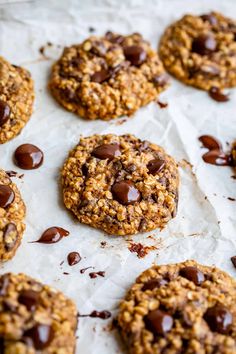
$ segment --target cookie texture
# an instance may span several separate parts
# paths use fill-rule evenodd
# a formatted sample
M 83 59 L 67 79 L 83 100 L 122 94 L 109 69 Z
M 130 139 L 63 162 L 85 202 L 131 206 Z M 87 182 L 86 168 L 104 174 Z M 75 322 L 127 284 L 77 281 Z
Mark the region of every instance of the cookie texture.
M 38 353 L 47 354 L 73 354 L 75 350 L 75 333 L 77 325 L 76 308 L 74 303 L 60 292 L 31 278 L 24 274 L 16 274 L 8 273 L 0 276 L 0 352 L 6 354 L 34 354 Z
M 34 94 L 33 81 L 28 70 L 25 69 L 18 66 L 12 65 L 2 57 L 0 57 L 0 145 L 12 139 L 17 136 L 30 118 L 33 110 Z
M 12 258 L 15 254 L 17 249 L 20 245 L 25 228 L 24 220 L 25 214 L 26 209 L 20 193 L 16 185 L 15 185 L 4 171 L 0 169 L 0 261 L 6 261 Z
M 108 120 L 123 115 L 131 115 L 138 109 L 143 106 L 156 99 L 159 93 L 167 87 L 168 79 L 164 71 L 163 66 L 156 52 L 151 48 L 149 43 L 143 39 L 141 35 L 137 33 L 127 36 L 123 36 L 109 32 L 103 37 L 98 37 L 92 36 L 79 45 L 74 45 L 65 49 L 59 61 L 54 64 L 49 85 L 52 93 L 58 102 L 68 110 L 74 112 L 83 118 Z
M 134 136 L 129 134 L 121 136 L 109 135 L 95 135 L 90 137 L 82 138 L 79 143 L 70 153 L 62 170 L 62 185 L 64 202 L 67 208 L 73 212 L 80 222 L 84 223 L 103 230 L 108 234 L 119 235 L 126 235 L 149 231 L 157 228 L 163 228 L 175 214 L 177 209 L 179 176 L 176 162 L 160 147 L 147 141 L 142 141 Z
M 197 87 L 204 90 L 208 90 L 213 87 L 223 88 L 236 86 L 236 21 L 225 17 L 219 13 L 214 12 L 200 16 L 186 15 L 181 19 L 168 27 L 161 39 L 159 49 L 160 56 L 168 72 L 184 83 Z
M 160 266 L 156 265 L 141 274 L 129 291 L 125 299 L 120 305 L 120 311 L 118 315 L 118 325 L 122 336 L 127 345 L 130 353 L 144 354 L 191 354 L 236 354 L 236 309 L 235 305 L 236 281 L 224 272 L 214 267 L 203 266 L 194 261 L 187 261 L 182 263 Z

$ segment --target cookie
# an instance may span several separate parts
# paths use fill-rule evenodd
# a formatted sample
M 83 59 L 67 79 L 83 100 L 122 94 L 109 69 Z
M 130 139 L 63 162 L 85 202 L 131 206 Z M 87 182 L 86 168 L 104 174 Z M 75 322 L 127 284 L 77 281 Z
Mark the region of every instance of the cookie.
M 64 202 L 67 208 L 73 212 L 80 222 L 100 229 L 111 235 L 126 235 L 149 231 L 158 227 L 162 229 L 176 213 L 178 198 L 178 191 L 179 177 L 176 162 L 160 147 L 147 141 L 142 141 L 134 136 L 129 134 L 121 136 L 110 135 L 95 135 L 90 137 L 82 138 L 79 143 L 70 153 L 62 170 L 62 185 Z
M 187 261 L 182 263 L 160 266 L 156 265 L 141 274 L 129 291 L 125 299 L 120 305 L 120 311 L 118 315 L 118 326 L 122 336 L 128 347 L 130 353 L 144 354 L 191 354 L 236 354 L 236 308 L 235 304 L 236 288 L 236 281 L 224 272 L 214 267 L 203 266 L 194 261 Z
M 169 26 L 162 37 L 159 48 L 160 56 L 168 72 L 184 83 L 197 87 L 204 90 L 208 90 L 213 87 L 223 88 L 236 86 L 236 21 L 225 17 L 219 13 L 214 12 L 200 16 L 186 15 L 183 18 Z
M 128 36 L 124 36 L 109 32 L 103 37 L 98 37 L 92 36 L 79 45 L 74 45 L 65 49 L 60 59 L 53 67 L 49 86 L 53 95 L 60 104 L 70 111 L 74 112 L 83 118 L 92 119 L 99 119 L 107 120 L 124 115 L 131 115 L 142 106 L 146 105 L 157 98 L 158 94 L 166 88 L 168 83 L 168 78 L 164 71 L 163 66 L 156 52 L 151 48 L 149 43 L 143 39 L 141 35 L 137 33 Z
M 75 333 L 77 325 L 77 313 L 75 304 L 62 293 L 29 277 L 24 274 L 16 274 L 8 273 L 0 276 L 0 352 L 6 354 L 34 354 L 38 353 L 47 354 L 74 354 L 75 350 Z
M 16 251 L 20 244 L 25 229 L 25 225 L 23 221 L 25 216 L 26 209 L 20 193 L 16 185 L 15 185 L 4 171 L 0 169 L 0 262 L 9 260 L 15 255 Z
M 0 57 L 0 145 L 12 139 L 18 135 L 30 118 L 33 110 L 34 94 L 33 81 L 28 70 L 25 69 L 18 66 L 12 65 L 2 57 Z

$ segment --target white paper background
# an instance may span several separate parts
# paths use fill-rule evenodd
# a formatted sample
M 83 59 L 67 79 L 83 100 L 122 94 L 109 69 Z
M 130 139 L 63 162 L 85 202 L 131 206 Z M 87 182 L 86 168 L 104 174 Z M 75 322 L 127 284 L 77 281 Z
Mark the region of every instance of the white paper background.
M 125 34 L 138 30 L 156 47 L 161 34 L 166 26 L 187 12 L 199 14 L 215 9 L 236 18 L 236 4 L 234 0 L 216 1 L 159 0 L 120 1 L 116 0 L 44 1 L 40 0 L 11 4 L 1 1 L 0 12 L 0 51 L 10 62 L 27 67 L 35 80 L 36 98 L 34 114 L 22 133 L 12 141 L 0 147 L 0 166 L 7 170 L 23 171 L 15 167 L 12 161 L 12 155 L 17 146 L 23 143 L 32 143 L 42 148 L 45 154 L 44 166 L 34 171 L 26 171 L 23 179 L 13 178 L 20 188 L 27 207 L 26 230 L 22 244 L 14 259 L 1 267 L 1 273 L 9 271 L 26 273 L 56 287 L 75 300 L 80 313 L 88 313 L 93 310 L 111 310 L 115 316 L 118 303 L 138 274 L 154 262 L 158 264 L 194 259 L 207 265 L 215 264 L 236 277 L 236 272 L 230 261 L 230 257 L 236 254 L 236 202 L 229 201 L 227 197 L 236 198 L 236 181 L 231 178 L 233 171 L 227 167 L 222 168 L 204 164 L 201 158 L 202 151 L 197 139 L 202 134 L 214 135 L 224 142 L 231 142 L 236 136 L 236 91 L 231 89 L 229 102 L 221 104 L 211 100 L 205 92 L 185 86 L 173 79 L 172 85 L 161 97 L 161 101 L 168 102 L 168 109 L 160 109 L 155 102 L 142 109 L 121 125 L 117 124 L 120 120 L 87 122 L 64 110 L 51 98 L 46 86 L 51 64 L 60 55 L 63 46 L 81 42 L 89 35 L 88 27 L 96 28 L 95 34 L 102 35 L 107 29 Z M 178 216 L 164 230 L 127 238 L 107 237 L 101 232 L 77 223 L 63 206 L 58 180 L 60 168 L 70 149 L 78 142 L 80 136 L 107 132 L 120 134 L 128 132 L 161 145 L 180 162 L 181 186 Z M 79 321 L 77 353 L 89 354 L 94 353 L 109 354 L 122 352 L 116 333 L 107 331 L 108 322 L 97 319 L 85 318 Z M 71 232 L 69 237 L 54 245 L 33 244 L 28 242 L 37 239 L 46 228 L 54 225 L 63 227 Z M 140 259 L 128 250 L 129 240 L 158 246 L 157 250 Z M 80 274 L 79 269 L 94 265 L 96 271 L 102 270 L 106 272 L 105 278 L 90 279 L 88 273 Z M 78 250 L 83 258 L 77 266 L 69 267 L 66 261 L 67 253 Z M 51 60 L 44 60 L 38 49 L 48 41 L 53 42 L 53 47 L 44 50 Z M 106 241 L 107 245 L 103 250 L 100 246 L 100 241 Z M 154 239 L 144 239 L 149 235 L 155 235 Z M 194 165 L 192 169 L 183 159 Z M 64 260 L 63 266 L 58 265 Z M 69 272 L 69 276 L 62 273 Z

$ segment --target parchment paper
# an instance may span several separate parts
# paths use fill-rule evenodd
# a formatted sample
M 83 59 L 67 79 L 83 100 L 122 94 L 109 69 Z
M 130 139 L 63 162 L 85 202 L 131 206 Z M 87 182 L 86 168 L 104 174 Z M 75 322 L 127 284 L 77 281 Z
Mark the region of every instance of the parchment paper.
M 7 170 L 14 170 L 24 173 L 12 163 L 12 155 L 17 146 L 23 143 L 32 143 L 43 149 L 46 160 L 40 170 L 26 171 L 23 179 L 14 178 L 21 191 L 27 207 L 26 230 L 22 244 L 13 260 L 1 266 L 1 272 L 24 272 L 61 290 L 75 301 L 81 314 L 86 314 L 94 310 L 110 310 L 114 317 L 119 302 L 139 273 L 154 263 L 160 264 L 177 262 L 192 259 L 207 265 L 216 265 L 236 277 L 236 272 L 230 261 L 230 257 L 236 254 L 236 202 L 228 201 L 227 197 L 236 198 L 236 181 L 231 178 L 233 171 L 228 167 L 217 167 L 205 164 L 201 159 L 202 150 L 197 139 L 201 134 L 212 134 L 225 143 L 236 139 L 236 91 L 231 89 L 229 102 L 220 104 L 210 99 L 205 92 L 185 86 L 173 79 L 171 87 L 161 95 L 160 101 L 169 103 L 167 109 L 160 109 L 156 103 L 150 104 L 123 123 L 123 118 L 109 122 L 83 120 L 61 108 L 51 97 L 46 86 L 51 65 L 59 56 L 64 46 L 80 42 L 90 35 L 88 27 L 93 27 L 96 34 L 101 35 L 109 29 L 123 34 L 140 31 L 156 48 L 161 34 L 166 26 L 187 12 L 199 14 L 215 9 L 229 16 L 236 17 L 236 4 L 235 0 L 193 1 L 182 0 L 96 1 L 48 1 L 3 2 L 0 8 L 0 53 L 13 63 L 24 66 L 30 70 L 35 81 L 36 98 L 34 114 L 20 135 L 12 141 L 0 147 L 0 166 Z M 178 216 L 163 230 L 127 238 L 105 236 L 102 232 L 77 223 L 63 205 L 58 181 L 60 168 L 69 151 L 79 140 L 80 136 L 109 133 L 132 133 L 143 139 L 148 139 L 164 147 L 180 163 L 181 185 Z M 90 354 L 95 353 L 108 354 L 124 352 L 114 331 L 108 331 L 108 321 L 83 317 L 79 322 L 77 348 L 76 353 Z M 42 232 L 50 226 L 60 226 L 70 231 L 70 236 L 53 245 L 46 245 L 28 242 L 38 239 Z M 144 258 L 138 258 L 136 253 L 131 253 L 128 248 L 132 240 L 136 243 L 140 242 L 144 245 L 153 245 L 158 247 Z M 67 253 L 78 250 L 83 260 L 75 267 L 69 267 L 66 261 Z M 106 271 L 104 278 L 90 279 L 88 272 L 81 274 L 79 269 L 93 265 L 95 271 Z M 46 45 L 43 57 L 38 48 Z M 100 247 L 101 240 L 107 242 L 105 248 Z M 51 42 L 53 46 L 47 46 L 46 42 Z

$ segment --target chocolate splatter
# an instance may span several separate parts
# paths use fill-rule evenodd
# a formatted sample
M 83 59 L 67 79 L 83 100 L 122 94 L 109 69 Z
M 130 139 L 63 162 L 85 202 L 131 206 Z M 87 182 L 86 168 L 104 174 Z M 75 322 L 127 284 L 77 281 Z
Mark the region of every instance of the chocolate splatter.
M 111 312 L 106 310 L 101 311 L 97 311 L 96 310 L 92 311 L 90 314 L 86 314 L 84 315 L 78 314 L 78 317 L 88 317 L 104 319 L 104 320 L 110 318 L 111 316 Z
M 130 243 L 129 250 L 129 251 L 133 253 L 137 253 L 137 257 L 140 258 L 144 258 L 151 250 L 155 250 L 158 248 L 155 246 L 145 246 L 140 243 Z
M 100 271 L 96 272 L 90 272 L 89 275 L 91 279 L 97 278 L 97 276 L 99 276 L 104 277 L 105 275 L 105 271 Z
M 162 102 L 158 100 L 156 101 L 160 108 L 163 109 L 168 107 L 168 103 L 166 103 Z

